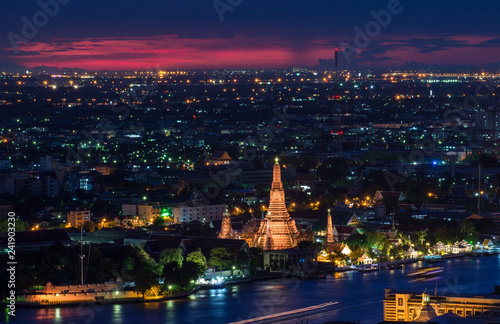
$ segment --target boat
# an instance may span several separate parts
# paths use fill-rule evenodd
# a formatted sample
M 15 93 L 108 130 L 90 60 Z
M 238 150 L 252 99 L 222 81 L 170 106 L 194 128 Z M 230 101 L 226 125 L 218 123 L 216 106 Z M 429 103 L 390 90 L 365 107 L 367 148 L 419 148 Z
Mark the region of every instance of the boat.
M 377 264 L 365 264 L 357 266 L 356 267 L 358 272 L 365 272 L 378 271 L 379 269 L 379 265 Z
M 223 288 L 225 283 L 225 279 L 221 277 L 215 277 L 217 278 L 208 279 L 204 278 L 200 278 L 196 281 L 196 285 L 200 287 L 202 289 L 218 289 Z
M 380 266 L 380 270 L 381 269 L 391 270 L 400 269 L 404 267 L 404 264 L 400 263 L 394 263 L 390 264 L 385 264 Z
M 440 255 L 427 255 L 423 258 L 425 262 L 432 263 L 441 262 L 443 261 L 443 257 Z
M 435 276 L 443 272 L 443 267 L 429 267 L 427 268 L 423 268 L 409 272 L 408 275 L 410 277 L 422 278 Z
M 283 312 L 282 313 L 272 314 L 264 316 L 242 320 L 235 322 L 229 323 L 232 324 L 260 323 L 273 323 L 277 321 L 290 320 L 296 319 L 300 317 L 311 315 L 331 310 L 335 306 L 339 303 L 337 302 L 329 302 L 322 304 Z
M 475 250 L 469 253 L 470 256 L 478 257 L 479 256 L 486 256 L 497 255 L 498 253 L 498 251 L 491 249 L 481 249 L 479 250 Z
M 396 263 L 398 264 L 392 264 L 388 266 L 388 269 L 392 270 L 395 269 L 400 269 L 404 268 L 404 264 Z
M 442 259 L 446 259 L 457 258 L 462 257 L 466 255 L 466 252 L 462 252 L 458 253 L 454 253 L 444 254 L 442 257 Z

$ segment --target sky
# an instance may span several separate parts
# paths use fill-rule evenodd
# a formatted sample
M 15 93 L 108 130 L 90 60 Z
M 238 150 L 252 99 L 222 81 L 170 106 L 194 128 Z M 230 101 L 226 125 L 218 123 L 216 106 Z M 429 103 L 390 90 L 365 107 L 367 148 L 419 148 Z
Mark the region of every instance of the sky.
M 333 59 L 335 47 L 339 49 L 340 67 L 383 68 L 395 68 L 412 61 L 430 65 L 469 65 L 483 67 L 500 62 L 500 25 L 498 21 L 500 2 L 496 1 L 376 0 L 285 0 L 187 0 L 183 1 L 131 0 L 25 0 L 2 2 L 0 6 L 0 66 L 22 66 L 29 68 L 42 65 L 60 68 L 80 68 L 91 70 L 190 69 L 315 67 L 320 60 Z

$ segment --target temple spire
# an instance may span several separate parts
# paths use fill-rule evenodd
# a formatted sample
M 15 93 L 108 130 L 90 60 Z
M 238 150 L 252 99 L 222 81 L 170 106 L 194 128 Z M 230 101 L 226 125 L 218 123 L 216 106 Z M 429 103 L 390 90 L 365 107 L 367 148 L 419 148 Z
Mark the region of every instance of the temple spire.
M 230 214 L 227 208 L 226 207 L 226 211 L 223 214 L 221 226 L 221 229 L 218 235 L 219 240 L 220 239 L 231 239 L 235 237 L 235 234 L 232 228 L 232 226 L 230 218 Z
M 273 178 L 272 189 L 281 189 L 282 187 L 281 173 L 281 169 L 279 164 L 278 162 L 278 158 L 276 157 L 275 161 L 276 161 L 273 168 Z
M 295 224 L 295 221 L 291 219 L 285 204 L 285 194 L 281 177 L 281 169 L 277 159 L 273 167 L 273 180 L 270 192 L 269 206 L 267 216 L 261 221 L 259 229 L 254 239 L 254 245 L 262 248 L 265 250 L 278 250 L 291 248 L 296 246 L 298 241 L 297 238 L 299 232 Z
M 327 228 L 326 243 L 329 244 L 334 243 L 333 228 L 332 220 L 330 212 L 330 209 L 328 209 L 327 222 Z

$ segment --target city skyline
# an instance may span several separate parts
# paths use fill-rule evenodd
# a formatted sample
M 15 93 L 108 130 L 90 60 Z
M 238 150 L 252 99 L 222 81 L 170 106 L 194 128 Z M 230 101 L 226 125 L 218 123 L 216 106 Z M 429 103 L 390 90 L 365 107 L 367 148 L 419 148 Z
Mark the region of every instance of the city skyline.
M 321 1 L 312 5 L 304 5 L 297 1 L 272 3 L 236 1 L 199 1 L 188 4 L 173 4 L 150 2 L 140 6 L 135 2 L 80 3 L 53 0 L 12 5 L 5 4 L 1 25 L 5 33 L 0 42 L 0 68 L 32 68 L 38 66 L 81 68 L 89 70 L 124 70 L 145 69 L 158 66 L 163 69 L 269 68 L 314 67 L 321 60 L 333 59 L 335 47 L 345 52 L 339 56 L 340 68 L 397 68 L 409 62 L 441 66 L 466 65 L 484 67 L 498 63 L 499 46 L 498 29 L 492 16 L 499 4 L 491 2 L 490 6 L 472 7 L 467 4 L 456 3 L 452 6 L 428 2 L 394 1 L 347 3 Z
M 4 3 L 0 15 L 0 113 L 0 279 L 0 302 L 4 307 L 3 322 L 42 323 L 83 322 L 124 324 L 145 321 L 164 323 L 272 323 L 346 324 L 427 322 L 500 323 L 500 31 L 496 18 L 500 3 L 489 0 L 479 3 L 400 0 L 369 1 L 227 0 L 158 1 L 30 0 Z

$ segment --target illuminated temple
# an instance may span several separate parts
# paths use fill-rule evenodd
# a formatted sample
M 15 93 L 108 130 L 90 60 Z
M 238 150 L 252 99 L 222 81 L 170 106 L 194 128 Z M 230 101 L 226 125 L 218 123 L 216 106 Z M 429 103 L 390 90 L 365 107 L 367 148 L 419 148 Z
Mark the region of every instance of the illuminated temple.
M 233 229 L 232 228 L 231 224 L 230 215 L 228 210 L 226 207 L 226 211 L 224 213 L 222 218 L 221 229 L 218 235 L 219 240 L 220 239 L 234 239 L 236 236 Z
M 281 178 L 281 169 L 277 159 L 273 171 L 273 180 L 270 195 L 270 202 L 267 215 L 260 223 L 258 228 L 254 234 L 252 245 L 255 247 L 259 247 L 265 250 L 279 250 L 292 248 L 296 246 L 299 241 L 304 240 L 312 240 L 312 237 L 305 237 L 309 235 L 301 235 L 297 228 L 294 220 L 292 220 L 286 208 L 285 201 L 285 195 Z

